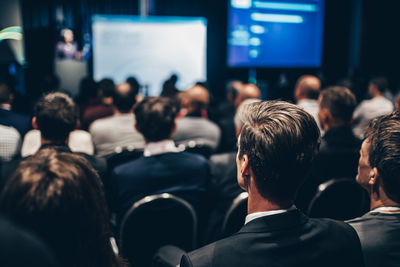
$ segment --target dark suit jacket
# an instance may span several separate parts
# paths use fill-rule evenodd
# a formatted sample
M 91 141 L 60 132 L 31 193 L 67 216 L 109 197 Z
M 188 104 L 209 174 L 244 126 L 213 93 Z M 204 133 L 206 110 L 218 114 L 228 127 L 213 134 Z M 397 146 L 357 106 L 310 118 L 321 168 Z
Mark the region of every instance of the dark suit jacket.
M 357 172 L 359 153 L 362 141 L 356 137 L 354 135 L 350 127 L 332 128 L 323 136 L 319 152 L 313 162 L 312 168 L 309 176 L 298 192 L 296 203 L 296 207 L 304 211 L 306 211 L 312 199 L 316 192 L 319 185 L 331 179 L 338 178 L 344 178 L 355 179 Z
M 148 195 L 164 193 L 170 193 L 181 197 L 191 203 L 192 205 L 197 206 L 205 192 L 206 180 L 209 174 L 209 170 L 208 161 L 201 155 L 184 152 L 167 153 L 146 157 L 143 156 L 137 159 L 118 166 L 113 170 L 111 179 L 116 197 L 117 203 L 116 211 L 120 220 L 134 202 Z
M 361 243 L 365 261 L 365 265 L 368 267 L 389 267 L 400 266 L 400 214 L 387 214 L 375 212 L 370 212 L 359 218 L 349 221 L 350 225 L 356 230 L 359 236 Z
M 193 266 L 198 267 L 208 266 L 219 267 L 240 267 L 263 266 L 274 267 L 315 266 L 350 267 L 363 266 L 363 261 L 360 243 L 356 233 L 350 226 L 344 223 L 327 219 L 310 219 L 298 210 L 293 210 L 285 213 L 262 217 L 254 220 L 243 226 L 239 232 L 225 239 L 216 242 L 183 256 L 181 262 L 181 267 Z
M 13 127 L 17 129 L 21 136 L 21 140 L 23 140 L 24 135 L 31 129 L 32 129 L 31 118 L 28 116 L 17 113 L 12 111 L 1 109 L 0 110 L 0 124 Z

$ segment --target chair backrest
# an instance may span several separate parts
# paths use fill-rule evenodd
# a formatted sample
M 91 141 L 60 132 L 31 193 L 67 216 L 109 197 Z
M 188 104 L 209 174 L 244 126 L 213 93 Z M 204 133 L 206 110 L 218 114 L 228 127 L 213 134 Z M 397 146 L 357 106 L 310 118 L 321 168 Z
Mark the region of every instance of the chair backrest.
M 242 192 L 233 200 L 231 205 L 226 214 L 223 222 L 222 231 L 223 237 L 225 237 L 229 236 L 238 231 L 239 231 L 244 224 L 247 213 L 247 207 L 248 193 L 246 192 Z
M 124 217 L 121 224 L 119 245 L 122 256 L 128 259 L 132 266 L 150 266 L 152 258 L 159 248 L 166 245 L 174 245 L 186 251 L 190 251 L 194 249 L 196 244 L 197 218 L 196 214 L 192 206 L 184 200 L 168 193 L 148 196 L 134 203 Z
M 348 220 L 362 215 L 369 210 L 369 197 L 367 192 L 353 179 L 341 178 L 343 179 L 332 179 L 319 185 L 318 190 L 311 202 L 308 208 L 308 215 L 311 217 L 328 218 L 340 220 Z
M 107 156 L 106 158 L 108 170 L 110 172 L 117 166 L 127 162 L 138 158 L 143 155 L 143 149 L 131 149 L 123 148 L 117 152 Z
M 188 141 L 188 142 L 178 145 L 178 149 L 181 151 L 184 151 L 192 153 L 197 154 L 203 155 L 205 158 L 209 158 L 213 152 L 214 150 L 212 147 L 207 144 L 198 141 L 192 140 Z

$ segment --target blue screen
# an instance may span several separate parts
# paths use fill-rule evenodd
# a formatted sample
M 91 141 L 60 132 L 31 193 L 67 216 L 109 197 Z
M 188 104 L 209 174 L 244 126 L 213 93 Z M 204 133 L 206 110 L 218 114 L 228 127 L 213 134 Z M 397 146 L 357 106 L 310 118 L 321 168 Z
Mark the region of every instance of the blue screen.
M 319 67 L 321 64 L 323 29 L 324 7 L 324 0 L 293 0 L 279 1 L 251 0 L 230 0 L 229 8 L 228 35 L 228 53 L 227 62 L 230 67 Z

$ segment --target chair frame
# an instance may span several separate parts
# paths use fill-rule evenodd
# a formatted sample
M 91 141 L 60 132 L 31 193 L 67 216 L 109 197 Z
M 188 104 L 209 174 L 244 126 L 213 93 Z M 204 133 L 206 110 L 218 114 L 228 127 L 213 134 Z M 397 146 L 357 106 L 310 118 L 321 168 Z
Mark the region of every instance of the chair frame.
M 239 204 L 243 201 L 247 199 L 248 199 L 248 193 L 246 192 L 241 192 L 232 202 L 232 203 L 225 216 L 222 227 L 222 233 L 224 233 L 226 229 L 229 219 L 231 215 Z
M 143 198 L 135 202 L 131 207 L 125 214 L 122 221 L 120 228 L 120 236 L 119 241 L 120 251 L 123 251 L 123 240 L 125 225 L 131 213 L 141 206 L 151 202 L 155 200 L 162 199 L 172 199 L 178 203 L 186 207 L 190 213 L 193 220 L 192 250 L 196 245 L 197 226 L 198 222 L 196 213 L 192 205 L 183 199 L 169 193 L 161 193 L 163 194 L 150 195 Z

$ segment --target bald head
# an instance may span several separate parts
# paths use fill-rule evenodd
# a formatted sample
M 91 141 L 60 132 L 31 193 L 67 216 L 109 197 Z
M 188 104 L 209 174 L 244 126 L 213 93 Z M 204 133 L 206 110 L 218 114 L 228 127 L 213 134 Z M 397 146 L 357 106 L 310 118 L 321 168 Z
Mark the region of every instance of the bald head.
M 207 89 L 204 87 L 200 85 L 195 85 L 187 90 L 184 94 L 183 96 L 184 100 L 183 102 L 184 102 L 183 106 L 186 106 L 189 113 L 194 112 L 201 112 L 202 109 L 206 109 L 209 103 L 209 99 L 210 97 Z
M 115 87 L 114 101 L 114 105 L 118 111 L 122 113 L 126 113 L 131 112 L 134 104 L 135 104 L 136 100 L 136 93 L 132 88 L 129 83 L 124 82 L 119 84 Z
M 238 97 L 236 99 L 235 103 L 235 107 L 238 108 L 242 102 L 246 100 L 247 99 L 259 99 L 261 94 L 259 89 L 256 85 L 248 83 L 249 84 L 245 84 L 240 88 Z
M 319 78 L 315 76 L 311 75 L 302 75 L 297 81 L 295 91 L 295 98 L 297 102 L 302 99 L 318 99 L 318 97 L 320 90 L 321 86 L 321 82 Z

